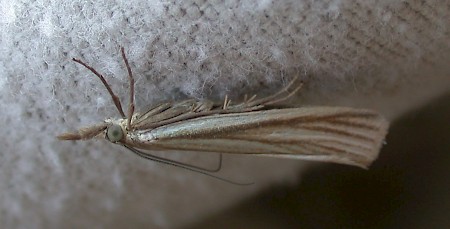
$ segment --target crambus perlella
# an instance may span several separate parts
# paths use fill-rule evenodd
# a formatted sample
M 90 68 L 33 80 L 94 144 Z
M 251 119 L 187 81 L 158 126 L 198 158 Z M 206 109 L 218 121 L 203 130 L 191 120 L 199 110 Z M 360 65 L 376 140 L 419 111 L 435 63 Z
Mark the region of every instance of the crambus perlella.
M 73 60 L 87 68 L 101 80 L 111 96 L 114 103 L 122 118 L 114 119 L 107 119 L 102 123 L 84 128 L 72 133 L 65 133 L 58 136 L 59 140 L 85 140 L 95 138 L 105 138 L 111 142 L 125 147 L 144 158 L 194 171 L 226 181 L 231 181 L 209 174 L 221 168 L 210 170 L 151 155 L 143 150 L 203 151 L 223 153 L 246 154 L 329 162 L 352 165 L 367 168 L 377 157 L 388 128 L 388 122 L 379 114 L 371 110 L 342 107 L 311 107 L 276 109 L 267 109 L 269 105 L 277 104 L 291 97 L 300 89 L 301 83 L 295 87 L 295 79 L 288 84 L 284 89 L 273 95 L 259 99 L 254 96 L 238 104 L 232 104 L 226 97 L 223 103 L 217 104 L 210 101 L 199 101 L 192 99 L 179 102 L 169 102 L 160 104 L 142 113 L 134 113 L 134 79 L 123 48 L 121 48 L 121 53 L 127 69 L 130 83 L 130 102 L 127 115 L 123 111 L 119 98 L 115 95 L 103 76 L 94 69 L 80 60 L 74 58 Z

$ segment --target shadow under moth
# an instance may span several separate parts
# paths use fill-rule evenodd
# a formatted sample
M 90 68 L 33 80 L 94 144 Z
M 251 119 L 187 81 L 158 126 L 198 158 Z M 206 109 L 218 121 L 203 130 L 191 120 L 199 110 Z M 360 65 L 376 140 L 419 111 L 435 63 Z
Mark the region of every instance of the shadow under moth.
M 221 169 L 222 153 L 245 154 L 338 163 L 367 168 L 377 157 L 385 137 L 389 124 L 381 115 L 372 110 L 341 107 L 316 106 L 295 108 L 270 109 L 270 105 L 278 104 L 293 96 L 303 85 L 293 80 L 284 88 L 273 95 L 258 99 L 254 96 L 245 98 L 243 102 L 234 104 L 226 97 L 223 102 L 217 103 L 207 100 L 200 101 L 193 99 L 176 102 L 167 102 L 157 105 L 142 113 L 134 112 L 134 79 L 123 46 L 121 52 L 127 70 L 130 85 L 129 104 L 127 114 L 124 113 L 120 100 L 114 93 L 104 77 L 93 68 L 80 60 L 73 58 L 73 60 L 87 68 L 99 78 L 107 89 L 122 118 L 107 119 L 102 123 L 82 128 L 75 132 L 65 133 L 58 136 L 59 140 L 85 140 L 95 138 L 101 138 L 125 147 L 143 158 L 201 173 L 230 183 L 242 184 L 210 174 Z M 216 168 L 210 169 L 187 164 L 153 155 L 143 150 L 172 151 L 198 151 L 215 152 L 220 154 L 220 165 Z

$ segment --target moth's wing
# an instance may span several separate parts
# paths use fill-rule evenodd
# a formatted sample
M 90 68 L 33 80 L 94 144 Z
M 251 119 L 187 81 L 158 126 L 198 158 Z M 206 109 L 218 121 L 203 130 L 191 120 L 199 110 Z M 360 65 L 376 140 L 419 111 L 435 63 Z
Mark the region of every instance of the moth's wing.
M 149 136 L 154 139 L 138 147 L 145 148 L 172 150 L 205 151 L 226 153 L 249 154 L 330 162 L 353 165 L 366 168 L 377 158 L 378 153 L 388 129 L 388 122 L 376 112 L 368 110 L 337 107 L 312 107 L 308 108 L 295 108 L 209 116 L 183 121 L 154 129 L 143 135 L 142 141 L 148 140 Z

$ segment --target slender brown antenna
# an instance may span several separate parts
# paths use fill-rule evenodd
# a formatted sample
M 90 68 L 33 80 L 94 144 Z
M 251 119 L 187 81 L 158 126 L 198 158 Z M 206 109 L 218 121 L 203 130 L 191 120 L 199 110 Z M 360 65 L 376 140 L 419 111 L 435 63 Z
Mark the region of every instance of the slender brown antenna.
M 88 65 L 82 61 L 78 59 L 74 58 L 72 58 L 72 60 L 82 65 L 96 75 L 102 82 L 104 86 L 105 86 L 113 100 L 114 103 L 122 118 L 126 118 L 126 117 L 123 111 L 120 100 L 119 100 L 118 96 L 116 96 L 107 82 L 103 76 L 99 73 L 92 67 Z
M 129 80 L 130 84 L 130 94 L 128 112 L 127 129 L 130 130 L 131 130 L 131 121 L 134 111 L 135 108 L 134 103 L 134 79 L 132 73 L 131 68 L 125 54 L 124 48 L 122 47 L 121 46 L 121 51 L 122 57 L 125 63 L 128 73 Z

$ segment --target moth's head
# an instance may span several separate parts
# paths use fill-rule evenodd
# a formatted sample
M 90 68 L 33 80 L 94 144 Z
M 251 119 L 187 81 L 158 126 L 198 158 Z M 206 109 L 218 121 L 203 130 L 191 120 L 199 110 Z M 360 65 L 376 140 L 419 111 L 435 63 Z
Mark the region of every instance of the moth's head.
M 56 137 L 60 140 L 86 140 L 94 138 L 105 138 L 111 142 L 115 143 L 121 140 L 125 137 L 125 133 L 122 127 L 121 123 L 112 122 L 107 120 L 103 123 L 83 128 L 82 128 L 75 132 L 64 133 Z

